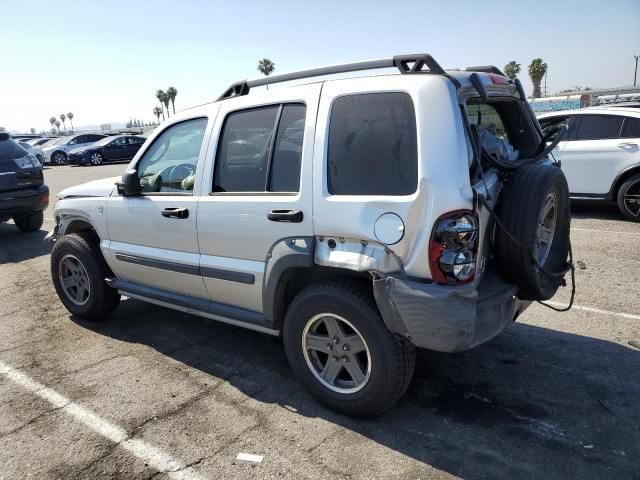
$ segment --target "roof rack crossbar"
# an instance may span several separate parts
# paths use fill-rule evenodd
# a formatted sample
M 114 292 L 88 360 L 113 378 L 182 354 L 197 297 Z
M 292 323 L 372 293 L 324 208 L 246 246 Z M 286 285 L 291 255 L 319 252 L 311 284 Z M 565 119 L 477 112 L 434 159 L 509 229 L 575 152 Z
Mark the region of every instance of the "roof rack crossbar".
M 445 71 L 429 54 L 417 54 L 415 55 L 401 55 L 390 58 L 367 60 L 321 67 L 295 72 L 236 82 L 229 87 L 217 100 L 221 100 L 249 94 L 250 88 L 295 80 L 328 75 L 396 67 L 402 74 L 415 73 L 430 73 L 444 75 Z

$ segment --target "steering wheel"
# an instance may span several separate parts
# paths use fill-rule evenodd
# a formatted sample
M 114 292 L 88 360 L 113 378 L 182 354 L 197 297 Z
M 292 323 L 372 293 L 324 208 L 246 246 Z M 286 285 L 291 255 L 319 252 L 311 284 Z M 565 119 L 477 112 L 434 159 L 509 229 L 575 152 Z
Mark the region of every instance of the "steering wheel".
M 168 167 L 167 180 L 168 185 L 180 184 L 184 179 L 194 174 L 195 170 L 194 166 L 190 164 L 180 164 L 172 167 Z

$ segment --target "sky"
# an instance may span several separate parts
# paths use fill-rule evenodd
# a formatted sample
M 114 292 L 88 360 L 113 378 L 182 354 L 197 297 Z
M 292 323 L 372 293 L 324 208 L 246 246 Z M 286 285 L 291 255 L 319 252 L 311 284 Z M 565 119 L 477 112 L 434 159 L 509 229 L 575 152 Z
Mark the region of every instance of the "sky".
M 532 88 L 525 69 L 532 59 L 540 56 L 549 66 L 547 85 L 550 94 L 573 86 L 612 87 L 633 85 L 634 55 L 640 55 L 640 0 L 518 1 L 377 1 L 240 1 L 192 0 L 122 1 L 8 0 L 0 5 L 0 125 L 10 130 L 50 129 L 49 117 L 73 111 L 75 127 L 128 121 L 130 117 L 152 121 L 156 90 L 174 86 L 178 91 L 176 110 L 212 101 L 234 81 L 260 76 L 256 69 L 258 60 L 267 56 L 275 63 L 277 73 L 330 64 L 409 53 L 430 53 L 445 67 L 492 64 L 502 67 L 512 59 L 522 65 L 521 77 L 527 94 Z

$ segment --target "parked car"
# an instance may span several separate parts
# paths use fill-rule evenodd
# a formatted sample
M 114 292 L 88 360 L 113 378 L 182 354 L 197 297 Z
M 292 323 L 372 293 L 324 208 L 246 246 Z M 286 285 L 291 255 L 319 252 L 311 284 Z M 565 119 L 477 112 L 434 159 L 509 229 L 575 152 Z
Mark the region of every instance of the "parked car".
M 616 202 L 623 215 L 633 221 L 640 222 L 640 109 L 615 106 L 582 109 L 549 113 L 538 116 L 544 132 L 551 132 L 562 124 L 568 124 L 568 130 L 563 140 L 558 144 L 556 155 L 560 161 L 568 182 L 572 198 L 610 202 Z
M 51 257 L 52 280 L 61 302 L 78 318 L 100 321 L 116 309 L 122 295 L 276 336 L 282 335 L 287 358 L 297 378 L 320 402 L 353 417 L 377 415 L 389 408 L 403 395 L 413 375 L 416 347 L 448 352 L 465 351 L 491 339 L 513 322 L 532 302 L 554 296 L 568 268 L 570 212 L 567 183 L 561 169 L 547 157 L 554 145 L 547 146 L 519 81 L 512 82 L 494 67 L 471 67 L 463 71 L 445 71 L 429 54 L 360 62 L 239 82 L 231 86 L 216 102 L 180 112 L 157 128 L 133 159 L 118 184 L 115 177 L 62 190 L 54 212 L 57 224 L 47 238 L 55 242 Z M 404 74 L 333 80 L 253 93 L 252 87 L 317 76 L 394 67 Z
M 42 166 L 33 153 L 25 149 L 17 142 L 10 138 L 9 134 L 5 132 L 0 132 L 0 223 L 13 219 L 16 226 L 23 232 L 29 232 L 39 230 L 43 223 L 43 210 L 47 208 L 49 201 L 49 191 L 44 182 Z
M 105 138 L 105 135 L 99 134 L 80 134 L 62 137 L 50 145 L 45 145 L 43 149 L 45 156 L 45 163 L 51 163 L 55 165 L 63 165 L 67 163 L 68 159 L 68 152 L 80 146 L 84 146 Z
M 146 139 L 140 136 L 128 135 L 118 135 L 104 138 L 92 144 L 76 148 L 72 150 L 68 153 L 68 163 L 73 164 L 88 164 L 96 166 L 105 162 L 121 160 L 131 160 L 140 148 Z
M 43 167 L 44 164 L 44 153 L 42 147 L 38 146 L 34 146 L 34 145 L 27 142 L 19 141 L 20 146 L 21 146 L 31 153 L 33 153 L 36 157 L 39 162 Z

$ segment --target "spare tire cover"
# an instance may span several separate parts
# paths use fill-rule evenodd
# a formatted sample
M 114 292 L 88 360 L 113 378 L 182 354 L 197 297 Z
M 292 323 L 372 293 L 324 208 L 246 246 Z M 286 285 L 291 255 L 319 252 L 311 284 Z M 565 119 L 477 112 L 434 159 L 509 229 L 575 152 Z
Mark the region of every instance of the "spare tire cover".
M 512 177 L 506 180 L 498 203 L 497 214 L 504 226 L 521 244 L 514 241 L 497 223 L 495 233 L 495 248 L 494 257 L 497 270 L 502 277 L 517 285 L 518 297 L 524 300 L 546 300 L 552 297 L 564 282 L 564 277 L 568 269 L 567 259 L 569 252 L 570 218 L 570 205 L 567 181 L 561 169 L 557 166 L 545 163 L 520 167 Z M 533 260 L 534 256 L 545 269 L 540 269 Z

